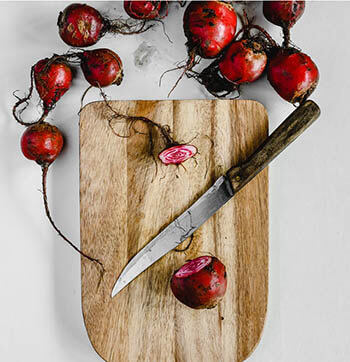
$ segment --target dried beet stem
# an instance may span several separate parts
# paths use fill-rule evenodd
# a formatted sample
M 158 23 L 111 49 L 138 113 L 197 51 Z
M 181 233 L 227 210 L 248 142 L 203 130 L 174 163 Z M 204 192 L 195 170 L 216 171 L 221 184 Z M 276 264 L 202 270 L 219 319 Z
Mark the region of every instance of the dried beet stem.
M 82 256 L 91 261 L 98 264 L 102 269 L 102 276 L 105 271 L 105 269 L 102 262 L 95 258 L 90 257 L 90 256 L 83 252 L 70 241 L 60 230 L 56 225 L 53 220 L 51 216 L 48 204 L 48 202 L 46 184 L 47 174 L 49 166 L 47 165 L 43 165 L 42 168 L 42 187 L 43 199 L 45 210 L 46 215 L 50 223 L 55 230 L 61 238 L 65 240 L 68 244 Z

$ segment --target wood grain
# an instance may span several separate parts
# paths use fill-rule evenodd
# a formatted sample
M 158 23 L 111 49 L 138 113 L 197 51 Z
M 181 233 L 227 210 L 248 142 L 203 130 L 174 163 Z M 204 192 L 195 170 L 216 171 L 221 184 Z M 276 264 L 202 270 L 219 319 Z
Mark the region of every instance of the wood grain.
M 110 294 L 118 275 L 129 260 L 163 228 L 181 213 L 233 165 L 241 163 L 264 141 L 268 132 L 267 116 L 263 105 L 252 101 L 203 100 L 199 101 L 113 101 L 112 106 L 122 113 L 149 117 L 158 123 L 170 125 L 178 141 L 190 141 L 200 149 L 196 159 L 187 161 L 185 167 L 165 166 L 155 162 L 149 154 L 149 140 L 143 134 L 134 134 L 128 138 L 120 138 L 113 134 L 107 124 L 110 112 L 102 102 L 91 103 L 82 110 L 80 122 L 80 193 L 81 215 L 81 246 L 83 251 L 103 261 L 107 271 L 100 284 L 98 267 L 82 258 L 82 303 L 84 319 L 90 340 L 99 355 L 106 361 L 217 362 L 239 362 L 245 360 L 252 352 L 260 339 L 266 314 L 268 287 L 268 176 L 267 169 L 262 172 L 200 228 L 195 232 L 193 242 L 189 250 L 183 253 L 170 252 L 143 273 L 112 300 Z M 187 260 L 205 254 L 214 254 L 226 265 L 228 280 L 227 293 L 217 308 L 210 310 L 193 310 L 179 303 L 172 295 L 169 284 L 172 273 Z M 161 137 L 155 137 L 156 152 L 162 148 Z M 122 124 L 115 124 L 119 132 L 126 132 Z M 136 127 L 139 132 L 146 131 L 139 123 Z

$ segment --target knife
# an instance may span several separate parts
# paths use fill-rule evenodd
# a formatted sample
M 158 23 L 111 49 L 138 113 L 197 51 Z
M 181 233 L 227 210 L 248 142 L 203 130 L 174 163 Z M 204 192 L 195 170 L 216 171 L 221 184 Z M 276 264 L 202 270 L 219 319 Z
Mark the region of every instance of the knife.
M 258 148 L 249 158 L 240 165 L 231 168 L 212 185 L 203 195 L 153 239 L 132 258 L 123 270 L 115 284 L 112 291 L 112 298 L 140 274 L 167 253 L 175 248 L 191 235 L 208 219 L 272 161 L 277 156 L 320 116 L 320 109 L 316 103 L 310 100 L 302 104 L 289 115 L 280 125 Z

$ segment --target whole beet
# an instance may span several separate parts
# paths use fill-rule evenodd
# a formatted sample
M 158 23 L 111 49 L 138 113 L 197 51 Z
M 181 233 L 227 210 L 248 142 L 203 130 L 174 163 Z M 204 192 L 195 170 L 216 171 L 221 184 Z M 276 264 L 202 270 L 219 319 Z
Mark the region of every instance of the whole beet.
M 219 63 L 219 68 L 222 75 L 228 80 L 236 84 L 250 83 L 255 81 L 262 75 L 267 63 L 267 56 L 263 47 L 258 42 L 247 39 L 243 39 L 232 43 L 222 58 Z
M 104 19 L 100 13 L 94 8 L 85 4 L 74 3 L 66 7 L 59 15 L 57 23 L 59 30 L 59 34 L 62 40 L 68 45 L 76 47 L 86 47 L 94 44 L 104 35 L 106 24 Z
M 52 58 L 46 58 L 39 61 L 33 66 L 33 75 L 36 89 L 43 103 L 44 114 L 46 115 L 63 95 L 70 88 L 72 80 L 72 71 L 65 61 L 58 59 Z
M 214 58 L 219 55 L 226 46 L 232 41 L 236 31 L 237 17 L 233 7 L 228 3 L 221 1 L 192 1 L 188 6 L 185 11 L 183 22 L 185 35 L 188 39 L 187 46 L 190 54 L 193 51 L 203 58 Z
M 34 125 L 27 127 L 21 138 L 21 150 L 25 157 L 36 162 L 43 167 L 47 167 L 57 158 L 61 151 L 63 146 L 63 137 L 58 128 L 46 122 L 41 122 Z
M 269 82 L 280 96 L 287 101 L 293 103 L 302 103 L 307 99 L 317 86 L 319 79 L 319 72 L 316 65 L 309 56 L 295 49 L 289 48 L 277 48 L 272 53 L 267 72 Z
M 86 79 L 92 86 L 97 87 L 105 87 L 114 84 L 118 85 L 122 82 L 123 76 L 123 67 L 122 62 L 120 58 L 116 53 L 109 49 L 101 48 L 103 49 L 96 49 L 89 51 L 85 51 L 79 56 L 81 60 L 81 67 L 83 72 Z

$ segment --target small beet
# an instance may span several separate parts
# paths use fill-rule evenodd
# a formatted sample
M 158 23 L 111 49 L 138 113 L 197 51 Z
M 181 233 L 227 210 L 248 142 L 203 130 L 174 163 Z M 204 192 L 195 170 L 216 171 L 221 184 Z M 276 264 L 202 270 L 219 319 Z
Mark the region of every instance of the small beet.
M 104 35 L 106 24 L 101 14 L 94 8 L 85 4 L 74 3 L 66 7 L 59 15 L 57 24 L 59 28 L 59 35 L 66 44 L 76 47 L 86 47 L 94 44 Z
M 47 114 L 64 94 L 65 94 L 71 85 L 72 79 L 72 71 L 65 61 L 54 58 L 46 58 L 39 61 L 34 65 L 33 72 L 35 86 L 38 93 L 43 102 L 44 113 Z
M 93 262 L 98 263 L 104 273 L 104 266 L 99 260 L 91 257 L 83 252 L 70 241 L 59 229 L 54 222 L 51 216 L 48 204 L 46 182 L 48 170 L 50 166 L 60 154 L 63 146 L 63 137 L 58 128 L 46 122 L 40 122 L 26 128 L 26 129 L 21 138 L 21 150 L 25 157 L 36 162 L 41 166 L 42 172 L 42 183 L 43 199 L 46 215 L 50 223 L 57 233 L 63 239 L 75 250 L 82 256 Z
M 116 53 L 109 49 L 103 49 L 96 49 L 89 51 L 85 51 L 79 56 L 81 60 L 81 67 L 83 72 L 86 79 L 92 86 L 97 87 L 105 87 L 114 84 L 118 85 L 122 82 L 123 76 L 123 69 L 122 62 L 120 58 Z
M 107 32 L 126 35 L 142 33 L 152 27 L 152 25 L 145 26 L 145 21 L 136 22 L 135 24 L 131 24 L 121 18 L 113 19 L 104 18 L 97 9 L 85 4 L 74 3 L 66 7 L 59 15 L 57 23 L 59 30 L 59 34 L 62 40 L 67 44 L 74 47 L 87 47 L 96 44 Z
M 124 8 L 127 14 L 131 17 L 135 19 L 151 20 L 161 18 L 160 13 L 162 6 L 162 1 L 124 1 Z
M 35 161 L 40 165 L 44 167 L 49 165 L 57 158 L 61 151 L 63 146 L 63 137 L 61 133 L 58 128 L 46 122 L 42 122 L 28 127 L 23 134 L 21 140 L 21 148 L 24 155 L 27 158 Z
M 185 34 L 188 40 L 187 46 L 190 54 L 193 51 L 203 58 L 216 58 L 222 51 L 233 39 L 236 31 L 237 17 L 233 7 L 228 3 L 221 1 L 192 1 L 186 8 L 183 21 Z
M 175 297 L 181 302 L 191 308 L 198 309 L 208 308 L 207 309 L 215 307 L 219 301 L 225 294 L 227 286 L 227 278 L 225 266 L 220 260 L 215 257 L 209 256 L 202 256 L 188 262 L 185 264 L 173 274 L 171 281 L 171 289 Z
M 283 28 L 289 29 L 294 26 L 298 19 L 303 15 L 305 7 L 305 1 L 287 0 L 282 1 L 263 1 L 263 13 L 266 19 L 272 23 Z
M 278 48 L 273 51 L 268 68 L 268 79 L 270 83 L 279 95 L 288 102 L 295 103 L 302 103 L 308 98 L 317 86 L 319 79 L 319 72 L 316 65 L 309 56 L 295 49 L 289 48 Z
M 258 79 L 262 74 L 266 66 L 267 60 L 267 56 L 263 47 L 258 42 L 246 39 L 234 42 L 233 42 L 223 56 L 219 63 L 219 68 L 222 75 L 228 80 L 236 84 L 251 83 Z
M 181 145 L 177 145 L 169 147 L 160 152 L 158 156 L 162 163 L 166 165 L 168 165 L 172 164 L 177 165 L 181 164 L 190 158 L 196 155 L 197 151 L 197 149 L 195 146 L 191 145 L 183 144 L 179 144 Z

